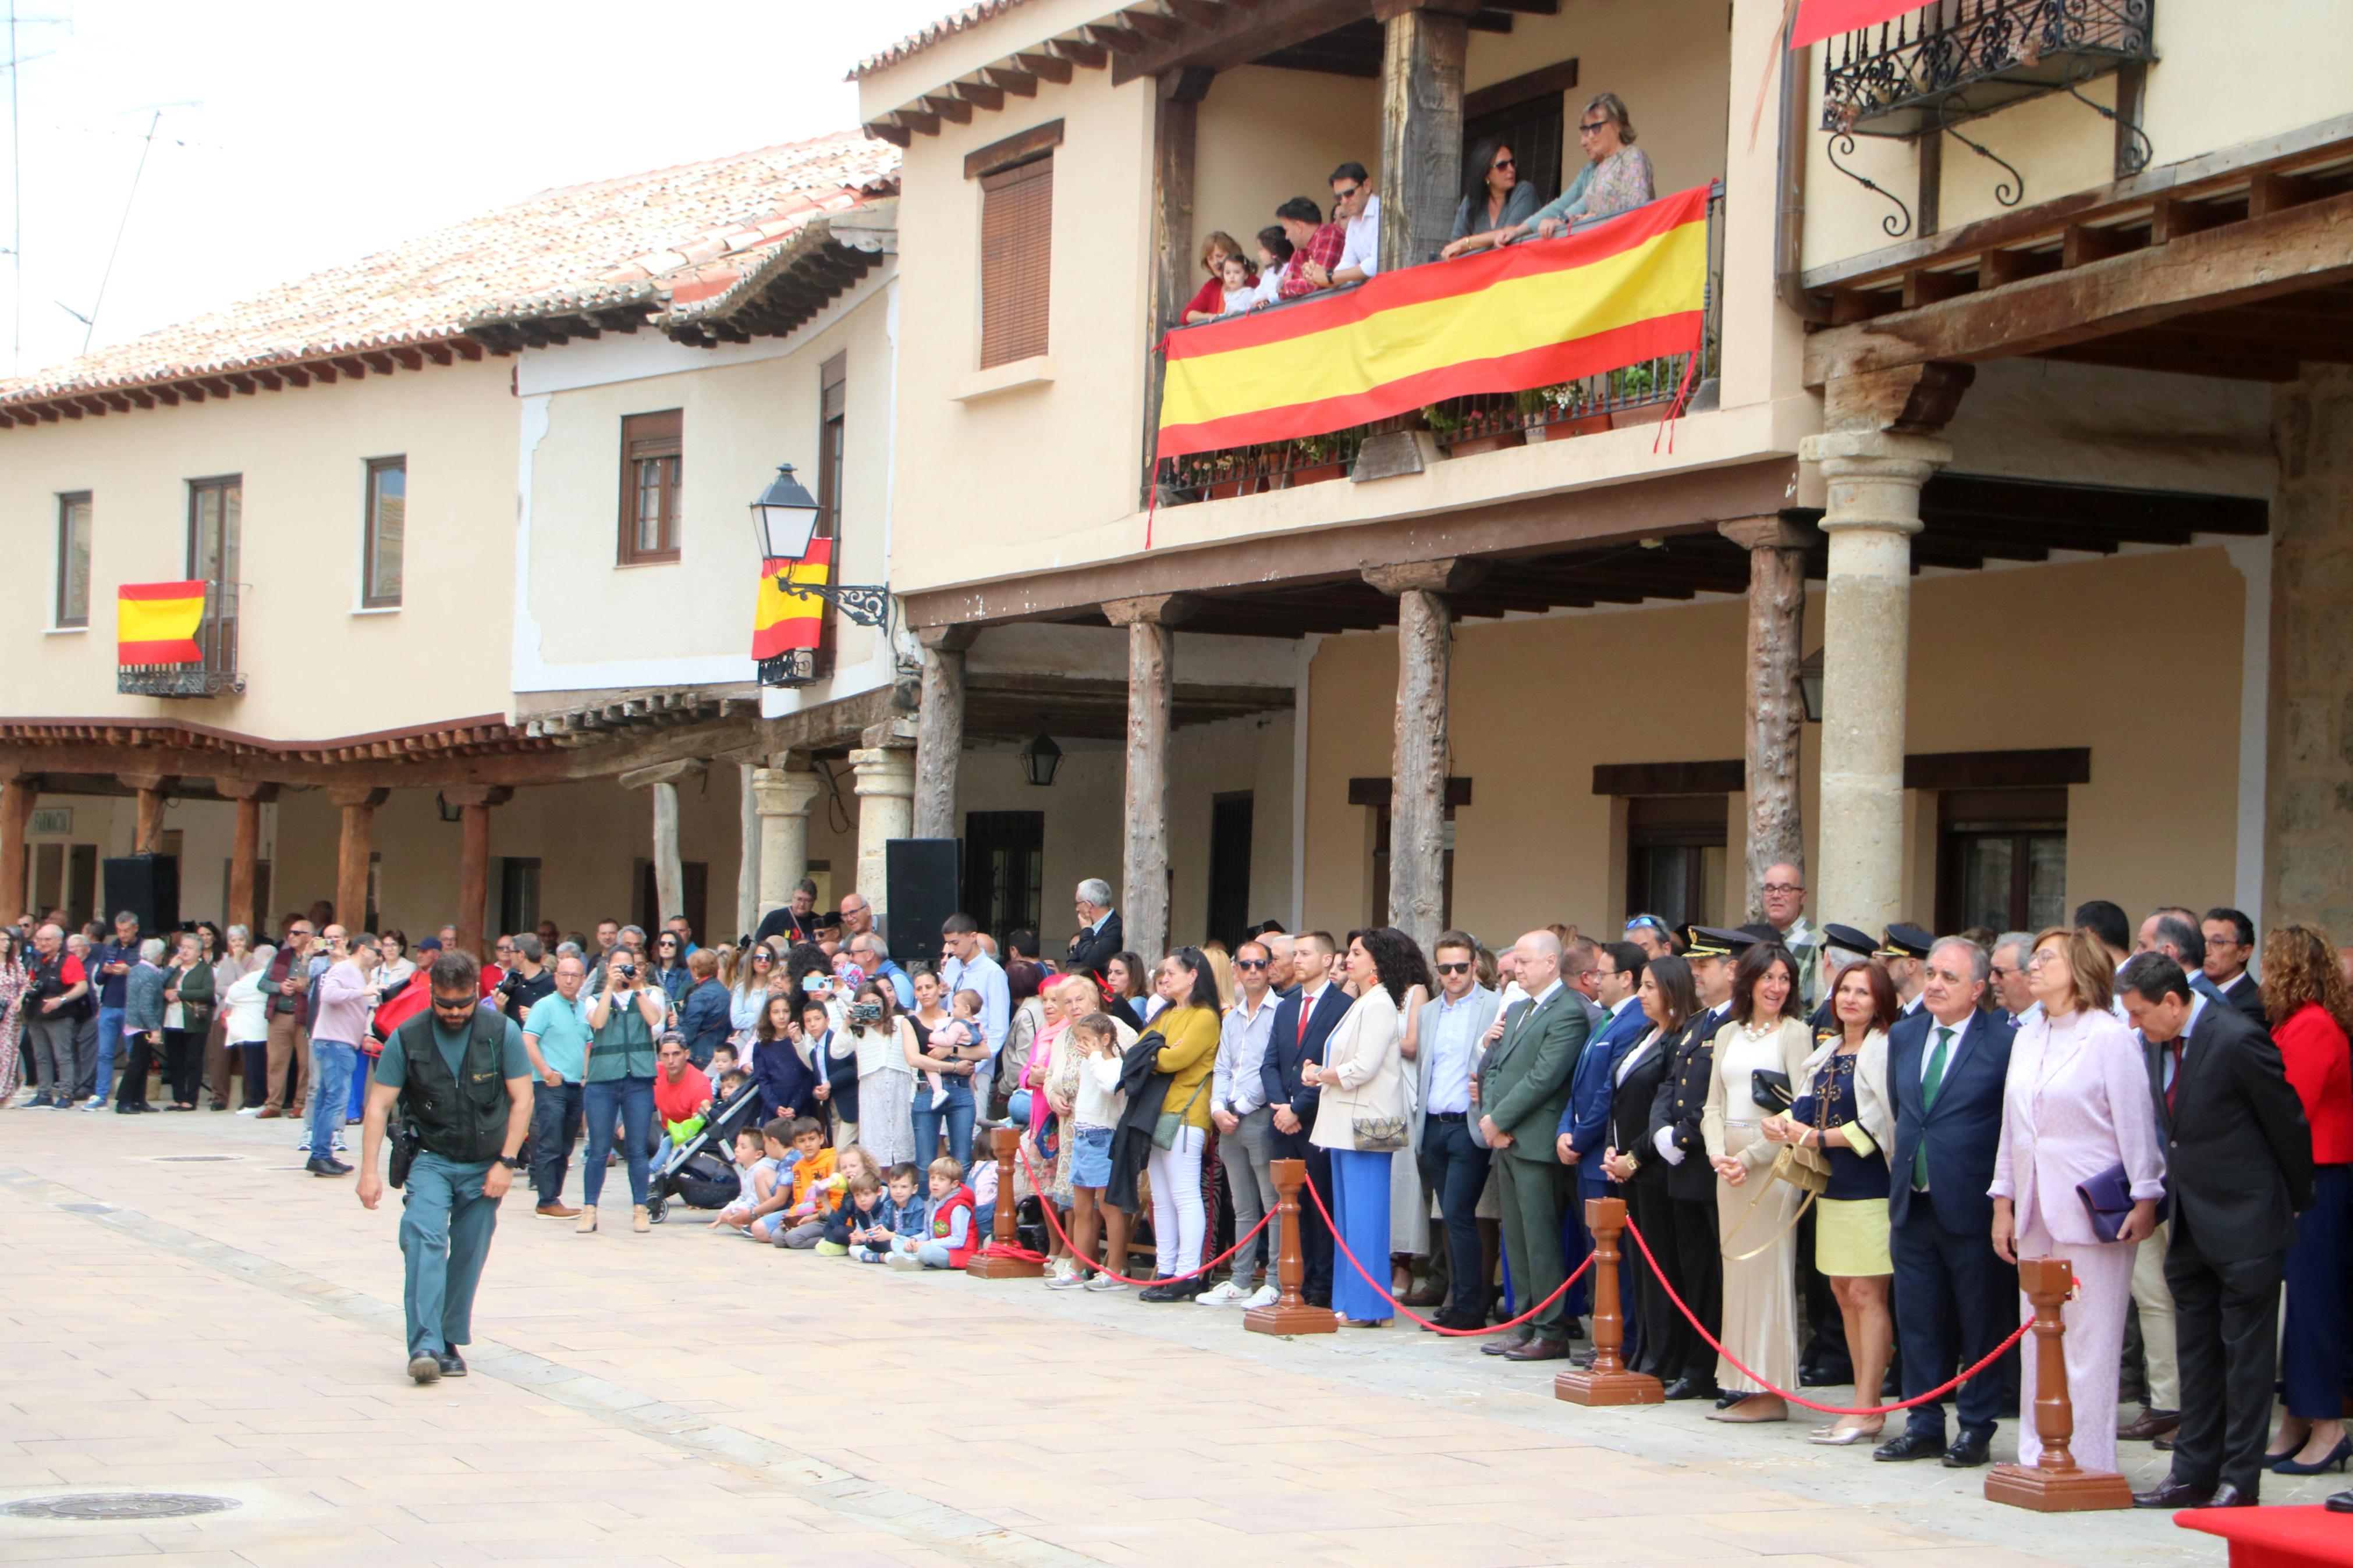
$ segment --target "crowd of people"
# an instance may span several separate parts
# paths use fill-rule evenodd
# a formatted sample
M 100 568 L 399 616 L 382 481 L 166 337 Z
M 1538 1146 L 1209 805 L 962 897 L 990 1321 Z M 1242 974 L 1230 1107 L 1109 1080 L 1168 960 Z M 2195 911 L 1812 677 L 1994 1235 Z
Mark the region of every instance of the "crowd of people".
M 2176 1456 L 2150 1507 L 2252 1503 L 2261 1470 L 2311 1474 L 2348 1463 L 2346 1258 L 2353 1201 L 2353 958 L 2306 924 L 2256 934 L 2239 910 L 2160 908 L 2134 928 L 2111 902 L 2039 932 L 1812 926 L 1800 872 L 1777 866 L 1759 887 L 1764 920 L 1734 930 L 1633 918 L 1613 942 L 1549 925 L 1499 948 L 1451 930 L 1428 952 L 1394 928 L 1292 934 L 1270 921 L 1236 945 L 1178 946 L 1154 963 L 1126 948 L 1108 884 L 1078 885 L 1075 936 L 1051 963 L 1029 930 L 995 939 L 962 914 L 944 922 L 937 965 L 901 966 L 860 894 L 819 912 L 811 882 L 737 943 L 699 947 L 685 921 L 499 935 L 489 963 L 455 952 L 457 934 L 353 933 L 318 906 L 257 947 L 241 926 L 143 936 L 133 915 L 73 932 L 53 916 L 0 931 L 0 1102 L 55 1108 L 228 1111 L 302 1119 L 311 1173 L 350 1174 L 336 1152 L 366 1089 L 417 1070 L 393 1040 L 411 1018 L 500 1029 L 528 1103 L 513 1112 L 539 1214 L 594 1234 L 607 1167 L 627 1166 L 635 1231 L 649 1229 L 649 1179 L 706 1127 L 724 1181 L 689 1194 L 719 1227 L 766 1244 L 905 1268 L 962 1268 L 982 1247 L 1000 1183 L 1039 1220 L 1048 1289 L 1138 1291 L 1141 1301 L 1247 1307 L 1273 1303 L 1282 1239 L 1271 1161 L 1303 1161 L 1312 1194 L 1298 1211 L 1305 1300 L 1350 1327 L 1385 1327 L 1403 1303 L 1511 1362 L 1583 1359 L 1585 1197 L 1621 1196 L 1633 1227 L 1620 1279 L 1629 1363 L 1725 1423 L 1784 1421 L 1794 1388 L 1853 1384 L 1855 1410 L 1810 1435 L 1888 1460 L 1978 1466 L 2034 1376 L 2035 1340 L 2006 1351 L 2024 1313 L 2017 1260 L 2064 1255 L 2077 1276 L 2064 1344 L 2078 1463 L 2113 1469 L 2118 1441 L 2152 1441 Z M 1926 1395 L 1983 1362 L 1955 1393 L 1916 1405 L 1891 1435 L 1880 1399 Z M 977 1128 L 1018 1130 L 1011 1167 L 975 1152 Z M 2129 1363 L 2144 1405 L 2120 1426 L 2119 1391 Z M 586 1137 L 577 1206 L 564 1202 L 575 1147 Z M 2021 1463 L 2040 1453 L 2032 1422 L 2019 1422 Z
M 1208 279 L 1177 316 L 1179 326 L 1237 315 L 1362 281 L 1379 272 L 1381 203 L 1364 164 L 1350 160 L 1335 169 L 1328 181 L 1332 202 L 1329 219 L 1314 199 L 1303 195 L 1285 200 L 1254 237 L 1254 256 L 1225 231 L 1212 231 L 1203 241 L 1199 258 Z M 1585 160 L 1567 188 L 1551 200 L 1520 174 L 1514 148 L 1504 138 L 1486 138 L 1475 145 L 1465 161 L 1465 186 L 1449 240 L 1433 259 L 1451 259 L 1479 249 L 1555 237 L 1645 205 L 1654 198 L 1654 177 L 1647 153 L 1638 147 L 1630 111 L 1616 93 L 1595 96 L 1579 117 L 1577 138 Z

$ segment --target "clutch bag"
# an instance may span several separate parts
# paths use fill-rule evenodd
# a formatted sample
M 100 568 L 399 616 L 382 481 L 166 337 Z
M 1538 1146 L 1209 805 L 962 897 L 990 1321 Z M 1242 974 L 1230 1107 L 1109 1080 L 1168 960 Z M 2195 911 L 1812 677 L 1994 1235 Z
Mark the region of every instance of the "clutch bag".
M 2136 1204 L 2130 1194 L 2130 1183 L 2124 1166 L 2120 1163 L 2076 1185 L 2076 1192 L 2084 1207 L 2096 1237 L 2103 1242 L 2115 1242 Z
M 1757 1104 L 1775 1112 L 1787 1111 L 1794 1102 L 1795 1095 L 1789 1076 L 1785 1072 L 1759 1068 L 1752 1072 L 1751 1098 Z

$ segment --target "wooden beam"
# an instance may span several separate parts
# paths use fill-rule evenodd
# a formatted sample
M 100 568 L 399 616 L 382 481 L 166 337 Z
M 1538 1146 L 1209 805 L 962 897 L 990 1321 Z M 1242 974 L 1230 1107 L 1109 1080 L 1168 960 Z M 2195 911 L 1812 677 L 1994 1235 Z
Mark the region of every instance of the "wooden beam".
M 1468 44 L 1464 18 L 1433 8 L 1404 10 L 1385 22 L 1381 137 L 1380 268 L 1387 273 L 1432 261 L 1448 239 L 1461 185 L 1463 91 Z
M 990 85 L 959 80 L 949 84 L 949 89 L 956 98 L 983 110 L 995 111 L 1003 109 L 1006 94 L 1002 89 Z
M 1068 85 L 1073 78 L 1072 61 L 1065 58 L 1048 52 L 1018 52 L 1011 57 L 1015 68 L 1032 77 L 1060 85 Z
M 927 95 L 919 98 L 916 102 L 924 110 L 957 124 L 970 124 L 973 114 L 972 105 L 951 95 Z
M 2073 225 L 2063 231 L 2060 266 L 2064 269 L 2071 269 L 2137 248 L 2132 237 L 2120 229 Z
M 481 346 L 469 338 L 458 338 L 450 341 L 449 347 L 458 357 L 471 363 L 480 361 L 483 352 Z
M 1004 93 L 1028 98 L 1035 98 L 1039 88 L 1039 77 L 1033 72 L 1000 65 L 984 68 L 979 73 L 986 81 Z
M 902 108 L 892 112 L 887 119 L 903 132 L 923 135 L 935 135 L 939 133 L 942 122 L 939 116 L 913 108 Z
M 1472 13 L 1465 19 L 1468 29 L 1493 34 L 1508 34 L 1513 31 L 1514 18 L 1509 11 L 1495 9 L 1482 9 Z
M 1556 98 L 1577 88 L 1580 65 L 1574 58 L 1466 93 L 1461 110 L 1466 121 L 1539 100 Z M 1524 0 L 1527 4 L 1536 4 L 1536 0 Z
M 417 347 L 398 347 L 390 351 L 391 357 L 403 367 L 412 371 L 421 370 L 425 362 L 425 356 Z
M 902 126 L 890 121 L 871 121 L 862 125 L 861 130 L 868 139 L 885 141 L 902 149 L 911 147 L 914 133 Z
M 2319 193 L 2312 181 L 2267 172 L 2255 174 L 2251 180 L 2248 195 L 2248 216 L 2253 218 L 2267 216 L 2310 201 Z
M 1950 272 L 1932 272 L 1923 269 L 1905 275 L 1901 305 L 1906 310 L 1968 292 L 1975 285 L 1975 279 L 1968 273 Z
M 1852 326 L 1833 328 L 1812 336 L 1806 344 L 1806 384 L 1817 386 L 1839 375 L 1933 360 L 1970 360 L 2045 353 L 2202 310 L 2230 307 L 2353 279 L 2353 191 L 2180 238 L 2168 244 Z
M 1177 321 L 1193 284 L 1192 258 L 1195 204 L 1196 147 L 1199 97 L 1182 91 L 1189 68 L 1181 68 L 1157 84 L 1165 89 L 1155 93 L 1153 175 L 1149 208 L 1150 237 L 1146 342 L 1155 342 Z M 1143 455 L 1139 506 L 1150 506 L 1156 480 L 1156 466 L 1151 459 L 1164 395 L 1165 366 L 1155 353 L 1146 363 L 1143 428 L 1138 451 Z
M 1148 6 L 1129 7 L 1117 13 L 1120 22 L 1147 39 L 1164 42 L 1182 36 L 1186 30 L 1185 24 L 1176 17 Z
M 1185 28 L 1176 37 L 1149 42 L 1138 37 L 1133 47 L 1112 62 L 1114 85 L 1192 64 L 1225 70 L 1366 17 L 1366 0 L 1267 0 L 1253 10 L 1231 5 L 1214 26 Z
M 1110 53 L 1107 47 L 1083 39 L 1055 38 L 1048 41 L 1047 47 L 1052 57 L 1075 66 L 1092 69 L 1104 68 L 1110 62 Z

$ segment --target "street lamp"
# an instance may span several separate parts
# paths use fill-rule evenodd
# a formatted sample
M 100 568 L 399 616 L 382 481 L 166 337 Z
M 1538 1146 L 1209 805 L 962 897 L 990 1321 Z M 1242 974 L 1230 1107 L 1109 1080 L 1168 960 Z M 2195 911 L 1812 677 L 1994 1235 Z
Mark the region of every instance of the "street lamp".
M 1029 782 L 1035 786 L 1050 786 L 1063 753 L 1049 734 L 1042 731 L 1023 748 L 1020 754 Z
M 1818 649 L 1802 661 L 1799 668 L 1798 679 L 1806 722 L 1821 722 L 1825 662 L 1823 650 Z
M 796 477 L 792 464 L 780 465 L 776 478 L 751 507 L 756 539 L 764 561 L 803 562 L 810 552 L 820 506 Z M 775 583 L 781 593 L 802 597 L 815 597 L 832 605 L 854 624 L 873 628 L 886 626 L 889 611 L 888 588 L 797 582 L 786 572 L 778 574 Z

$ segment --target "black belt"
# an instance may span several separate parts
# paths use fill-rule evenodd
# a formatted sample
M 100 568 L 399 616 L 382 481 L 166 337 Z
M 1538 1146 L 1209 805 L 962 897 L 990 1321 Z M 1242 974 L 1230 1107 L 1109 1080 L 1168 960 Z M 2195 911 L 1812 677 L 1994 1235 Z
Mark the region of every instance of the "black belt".
M 1443 1122 L 1467 1122 L 1467 1113 L 1460 1112 L 1433 1112 L 1427 1115 L 1426 1121 Z

